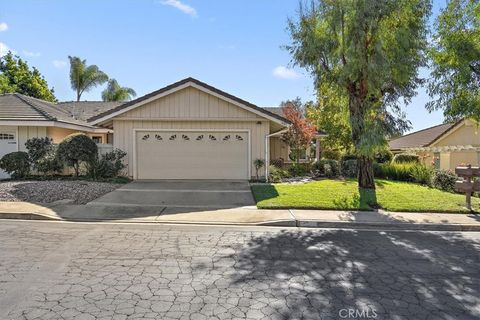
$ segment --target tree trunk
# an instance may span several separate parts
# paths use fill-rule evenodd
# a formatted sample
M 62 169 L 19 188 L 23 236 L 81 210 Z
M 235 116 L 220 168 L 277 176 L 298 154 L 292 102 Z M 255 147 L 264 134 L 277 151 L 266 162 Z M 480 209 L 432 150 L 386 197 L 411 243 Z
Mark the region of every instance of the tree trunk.
M 363 156 L 359 156 L 357 162 L 358 160 L 358 182 L 359 188 L 371 189 L 375 189 L 375 186 L 373 170 L 373 160 L 370 158 Z
M 76 177 L 78 178 L 79 176 L 79 163 L 74 163 L 73 168 L 74 166 L 75 176 Z
M 349 101 L 350 124 L 351 126 L 352 141 L 357 154 L 362 141 L 361 141 L 365 128 L 365 106 L 363 105 L 365 99 L 357 96 L 354 92 L 350 92 Z M 363 155 L 358 155 L 358 187 L 361 189 L 370 189 L 375 190 L 375 187 L 373 171 L 373 158 Z

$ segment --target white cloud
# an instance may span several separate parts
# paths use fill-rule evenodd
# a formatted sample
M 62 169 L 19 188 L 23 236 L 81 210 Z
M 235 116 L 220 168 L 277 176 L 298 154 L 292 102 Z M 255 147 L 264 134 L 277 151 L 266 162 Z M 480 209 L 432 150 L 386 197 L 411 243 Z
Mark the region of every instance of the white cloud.
M 7 23 L 3 22 L 1 22 L 0 25 L 0 32 L 2 32 L 8 30 L 8 26 Z
M 62 60 L 53 60 L 52 62 L 55 68 L 64 68 L 67 64 L 67 62 Z
M 1 42 L 0 43 L 0 57 L 2 57 L 8 53 L 11 49 L 5 44 Z
M 185 4 L 178 0 L 165 0 L 161 1 L 161 4 L 171 6 L 183 12 L 184 13 L 189 15 L 193 17 L 197 17 L 197 13 L 196 9 L 186 4 Z
M 295 71 L 291 69 L 289 69 L 284 66 L 279 66 L 275 68 L 274 68 L 272 72 L 274 76 L 279 78 L 286 79 L 296 79 L 300 78 L 300 74 L 299 74 Z
M 39 52 L 33 52 L 25 50 L 23 50 L 23 54 L 28 57 L 38 57 L 42 54 Z

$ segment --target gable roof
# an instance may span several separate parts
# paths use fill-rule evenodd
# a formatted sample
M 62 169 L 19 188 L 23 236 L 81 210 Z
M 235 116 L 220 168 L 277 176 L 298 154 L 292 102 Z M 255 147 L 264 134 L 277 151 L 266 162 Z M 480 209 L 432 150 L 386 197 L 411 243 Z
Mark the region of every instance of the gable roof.
M 263 109 L 274 114 L 276 114 L 280 116 L 284 117 L 282 107 L 263 107 Z
M 428 146 L 437 140 L 458 124 L 460 122 L 456 122 L 452 123 L 448 123 L 442 124 L 414 132 L 392 140 L 389 143 L 390 150 L 399 150 L 408 148 L 423 147 Z
M 171 91 L 179 90 L 190 84 L 192 86 L 198 87 L 232 101 L 243 106 L 250 111 L 261 114 L 263 116 L 282 124 L 287 124 L 290 122 L 282 116 L 248 102 L 198 80 L 190 77 L 174 83 L 136 99 L 122 104 L 118 106 L 94 116 L 88 119 L 88 122 L 95 124 L 99 123 L 114 117 L 115 116 L 133 109 L 142 104 L 154 99 L 159 95 L 166 94 Z
M 1 94 L 0 97 L 0 120 L 7 121 L 54 121 L 83 126 L 94 127 L 83 121 L 75 119 L 68 111 L 62 108 L 57 104 L 34 98 L 17 93 Z

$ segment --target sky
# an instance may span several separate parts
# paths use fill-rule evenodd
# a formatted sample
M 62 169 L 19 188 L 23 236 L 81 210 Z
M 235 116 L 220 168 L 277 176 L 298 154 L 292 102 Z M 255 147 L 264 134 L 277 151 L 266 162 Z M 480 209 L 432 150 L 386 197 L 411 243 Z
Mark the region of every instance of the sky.
M 10 50 L 28 61 L 29 65 L 37 67 L 44 76 L 60 101 L 75 100 L 75 92 L 70 88 L 68 56 L 79 56 L 90 64 L 94 64 L 122 85 L 133 88 L 140 96 L 187 77 L 193 77 L 259 106 L 278 106 L 282 101 L 300 96 L 303 100 L 314 100 L 313 80 L 307 72 L 292 66 L 290 54 L 283 48 L 290 40 L 286 27 L 288 18 L 296 15 L 299 1 L 293 0 L 70 0 L 0 0 L 0 55 Z M 424 89 L 420 88 L 417 95 L 405 109 L 414 131 L 444 122 L 442 112 L 428 113 L 424 107 L 429 98 Z M 81 100 L 100 100 L 104 85 L 84 94 Z M 445 0 L 434 0 L 434 16 L 444 4 Z M 428 76 L 428 70 L 422 70 L 421 75 Z

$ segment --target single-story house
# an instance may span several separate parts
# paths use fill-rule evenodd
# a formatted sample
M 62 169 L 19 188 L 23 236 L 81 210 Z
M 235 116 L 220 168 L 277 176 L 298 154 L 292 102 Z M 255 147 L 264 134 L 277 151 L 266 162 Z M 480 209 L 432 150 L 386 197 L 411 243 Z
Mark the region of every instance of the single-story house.
M 389 143 L 390 150 L 394 153 L 413 153 L 419 155 L 422 162 L 428 165 L 434 166 L 438 169 L 449 170 L 454 170 L 456 166 L 472 164 L 476 166 L 480 164 L 480 136 L 478 124 L 469 119 L 463 119 L 456 122 L 442 124 L 412 133 L 403 136 L 392 140 Z
M 70 133 L 81 131 L 92 137 L 97 143 L 108 144 L 125 151 L 128 176 L 134 179 L 249 179 L 255 175 L 254 160 L 258 158 L 267 160 L 279 158 L 288 159 L 289 149 L 279 137 L 289 127 L 289 121 L 279 113 L 280 108 L 273 110 L 260 107 L 192 78 L 187 78 L 126 103 L 92 102 L 68 102 L 55 104 L 17 94 L 0 95 L 0 156 L 9 152 L 25 149 L 25 140 L 34 137 L 50 137 L 57 143 Z M 262 175 L 268 175 L 268 164 L 263 170 Z

